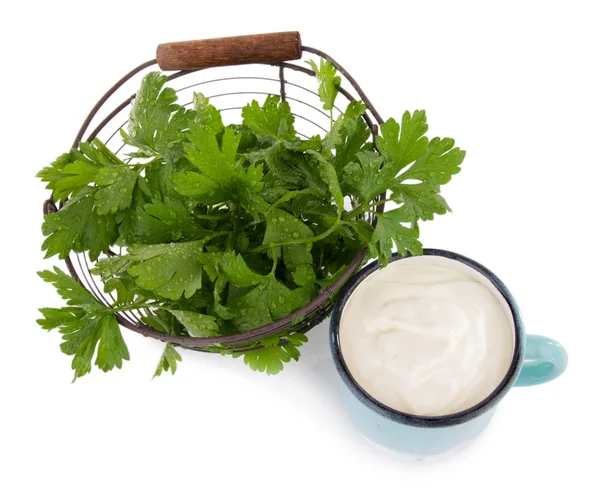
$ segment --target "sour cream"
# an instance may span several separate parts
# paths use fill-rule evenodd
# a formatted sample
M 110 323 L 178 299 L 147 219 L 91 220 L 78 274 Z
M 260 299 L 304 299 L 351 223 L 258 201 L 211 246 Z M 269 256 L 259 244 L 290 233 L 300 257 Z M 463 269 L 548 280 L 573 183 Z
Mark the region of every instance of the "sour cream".
M 467 265 L 445 257 L 427 255 L 398 260 L 368 276 L 355 290 L 346 303 L 340 321 L 340 344 L 343 358 L 353 376 L 366 392 L 387 406 L 406 413 L 425 416 L 446 415 L 464 410 L 483 400 L 499 385 L 509 369 L 514 349 L 514 323 L 508 304 L 487 278 Z

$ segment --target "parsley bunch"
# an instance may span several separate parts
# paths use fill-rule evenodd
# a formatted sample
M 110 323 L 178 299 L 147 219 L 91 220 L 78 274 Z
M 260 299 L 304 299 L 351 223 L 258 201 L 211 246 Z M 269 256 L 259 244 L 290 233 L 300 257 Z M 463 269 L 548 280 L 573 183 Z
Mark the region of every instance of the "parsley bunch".
M 113 293 L 117 300 L 108 307 L 61 270 L 39 272 L 42 279 L 54 285 L 67 304 L 61 308 L 42 308 L 39 323 L 45 330 L 57 329 L 63 336 L 62 351 L 71 356 L 75 379 L 90 372 L 92 361 L 105 372 L 121 365 L 130 357 L 114 313 L 129 310 L 147 311 L 142 320 L 152 328 L 173 336 L 213 337 L 251 330 L 284 317 L 313 300 L 320 289 L 333 283 L 361 249 L 368 247 L 369 256 L 387 264 L 395 244 L 400 253 L 421 254 L 418 223 L 450 210 L 439 189 L 458 171 L 465 154 L 451 139 L 428 138 L 425 111 L 405 112 L 400 123 L 391 118 L 381 126 L 375 145 L 363 117 L 366 107 L 362 102 L 351 102 L 335 121 L 332 116 L 330 133 L 305 140 L 298 138 L 289 104 L 269 95 L 261 106 L 256 100 L 242 109 L 242 124 L 225 126 L 218 110 L 201 93 L 195 93 L 192 110 L 177 104 L 176 91 L 165 86 L 166 76 L 153 71 L 144 78 L 133 105 L 127 129 L 120 132 L 124 142 L 133 149 L 124 162 L 98 140 L 84 142 L 38 173 L 61 205 L 59 211 L 45 216 L 42 228 L 46 257 L 66 258 L 71 252 L 87 252 L 96 265 L 91 272 L 101 277 L 105 291 Z M 246 363 L 255 370 L 277 373 L 290 359 L 298 360 L 305 335 L 289 332 L 247 345 L 264 347 L 243 354 Z M 332 111 L 341 81 L 333 65 L 325 62 L 311 64 L 319 82 L 319 94 L 325 110 Z M 155 374 L 176 369 L 181 357 L 173 344 L 166 345 Z M 393 211 L 375 212 L 376 198 L 383 193 L 398 205 Z M 374 212 L 378 219 L 375 229 L 363 216 Z M 120 255 L 106 256 L 115 244 L 125 251 Z M 231 353 L 218 343 L 212 350 Z

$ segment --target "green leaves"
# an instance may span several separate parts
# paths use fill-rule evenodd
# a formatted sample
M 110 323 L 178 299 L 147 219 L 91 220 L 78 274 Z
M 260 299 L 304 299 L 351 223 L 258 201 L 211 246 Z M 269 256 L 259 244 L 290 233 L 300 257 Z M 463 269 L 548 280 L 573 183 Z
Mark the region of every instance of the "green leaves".
M 43 170 L 37 176 L 49 182 L 47 188 L 52 188 L 55 193 L 55 200 L 71 198 L 58 212 L 44 216 L 42 231 L 47 238 L 43 244 L 42 249 L 47 251 L 46 257 L 58 254 L 61 259 L 66 258 L 71 251 L 80 252 L 89 251 L 91 260 L 96 260 L 101 252 L 106 252 L 118 237 L 116 219 L 109 215 L 128 208 L 132 202 L 134 188 L 139 178 L 139 170 L 124 164 L 120 159 L 97 139 L 90 143 L 81 143 L 79 149 L 61 156 L 52 166 Z M 97 183 L 98 187 L 87 186 L 93 182 Z
M 237 159 L 237 149 L 242 136 L 231 127 L 226 128 L 222 136 L 220 146 L 214 133 L 205 128 L 195 126 L 190 130 L 189 139 L 192 144 L 186 145 L 186 154 L 190 162 L 199 170 L 201 174 L 187 173 L 174 179 L 177 190 L 184 195 L 190 196 L 207 205 L 219 203 L 225 200 L 230 200 L 243 206 L 255 216 L 266 210 L 267 205 L 257 193 L 263 188 L 263 173 L 261 165 L 249 165 L 245 169 Z
M 414 255 L 418 255 L 422 254 L 422 244 L 418 241 L 419 233 L 418 228 L 407 227 L 400 223 L 412 222 L 412 217 L 405 207 L 401 207 L 378 215 L 378 222 L 369 244 L 369 249 L 371 254 L 379 259 L 382 265 L 386 265 L 389 261 L 392 255 L 392 245 L 395 244 L 399 253 L 405 256 L 408 252 Z
M 332 158 L 337 174 L 341 175 L 347 165 L 354 161 L 357 153 L 362 149 L 366 149 L 365 146 L 371 135 L 371 133 L 363 118 L 366 108 L 362 102 L 354 101 L 349 103 L 345 113 L 340 116 L 334 123 L 330 131 L 325 137 L 323 141 L 323 150 L 328 152 L 335 149 L 335 154 Z
M 54 267 L 54 272 L 48 270 L 37 273 L 45 282 L 50 283 L 56 288 L 59 295 L 68 305 L 81 307 L 87 310 L 103 310 L 104 306 L 89 292 L 70 276 L 65 273 L 57 267 Z
M 297 332 L 281 337 L 276 336 L 268 337 L 260 341 L 263 348 L 243 353 L 233 353 L 234 359 L 240 356 L 244 356 L 244 363 L 254 370 L 261 372 L 265 372 L 269 375 L 274 375 L 280 372 L 283 368 L 283 364 L 293 360 L 298 361 L 300 356 L 299 347 L 309 339 L 304 335 Z
M 338 209 L 338 215 L 342 213 L 344 206 L 344 199 L 337 176 L 335 169 L 329 161 L 319 153 L 310 149 L 308 153 L 314 157 L 314 162 L 319 175 L 326 184 L 330 193 L 333 197 Z
M 153 377 L 160 376 L 164 372 L 166 372 L 170 370 L 173 375 L 176 373 L 177 367 L 177 362 L 180 362 L 182 359 L 181 355 L 176 351 L 172 343 L 167 343 L 162 354 Z
M 145 76 L 133 104 L 127 131 L 121 131 L 121 135 L 125 143 L 139 149 L 138 157 L 149 157 L 160 156 L 168 162 L 174 162 L 182 155 L 183 149 L 182 143 L 190 123 L 196 118 L 196 113 L 176 104 L 177 98 L 175 90 L 170 87 L 163 87 L 168 77 L 158 72 L 151 72 Z
M 191 337 L 204 337 L 217 336 L 219 333 L 219 329 L 218 325 L 215 321 L 215 317 L 206 315 L 191 311 L 173 310 L 167 311 L 172 314 L 186 329 Z
M 444 214 L 450 209 L 444 198 L 438 194 L 439 190 L 438 186 L 429 182 L 415 184 L 398 184 L 393 186 L 394 194 L 394 201 L 405 203 L 405 211 L 415 220 L 422 220 L 424 221 L 433 219 L 434 214 Z
M 123 162 L 101 142 L 96 138 L 92 143 L 81 142 L 78 150 L 74 149 L 62 155 L 48 167 L 41 170 L 37 175 L 41 180 L 48 183 L 46 188 L 54 190 L 54 201 L 64 201 L 69 197 L 76 194 L 95 180 L 100 169 L 123 166 Z
M 146 244 L 155 244 L 173 241 L 205 239 L 215 233 L 204 228 L 201 223 L 196 220 L 185 205 L 180 200 L 173 200 L 166 202 L 157 200 L 138 208 L 134 228 L 136 242 Z
M 101 187 L 95 194 L 94 197 L 96 201 L 97 211 L 99 215 L 113 214 L 120 210 L 125 210 L 131 205 L 133 196 L 133 190 L 139 175 L 139 172 L 127 166 L 121 167 L 99 169 L 94 181 Z
M 273 277 L 267 277 L 250 291 L 231 303 L 230 308 L 236 315 L 233 320 L 233 324 L 242 331 L 247 331 L 280 319 L 290 314 L 307 303 L 311 297 L 311 291 L 304 288 L 299 288 L 291 290 Z
M 360 197 L 362 202 L 369 202 L 383 192 L 387 190 L 392 182 L 383 178 L 380 172 L 380 168 L 383 163 L 383 157 L 373 151 L 362 151 L 357 154 L 357 161 L 349 164 L 345 167 L 344 184 L 351 194 Z
M 204 247 L 204 241 L 193 241 L 191 242 L 133 246 L 130 250 L 128 257 L 135 264 L 127 270 L 134 277 L 138 285 L 163 297 L 176 301 L 180 299 L 182 295 L 189 299 L 202 285 L 202 267 L 198 257 Z
M 111 370 L 115 367 L 121 368 L 123 360 L 129 360 L 129 353 L 121 334 L 119 326 L 112 310 L 100 303 L 74 279 L 55 267 L 54 272 L 48 271 L 40 272 L 39 276 L 45 281 L 54 285 L 61 297 L 66 300 L 69 307 L 59 309 L 51 308 L 40 308 L 43 318 L 37 321 L 45 329 L 54 329 L 58 328 L 64 341 L 60 346 L 63 353 L 73 356 L 72 367 L 75 373 L 74 380 L 90 372 L 93 358 L 96 352 L 95 364 L 105 372 Z
M 403 168 L 425 154 L 428 146 L 428 140 L 424 135 L 428 129 L 425 112 L 416 110 L 412 115 L 407 111 L 403 114 L 401 127 L 392 117 L 381 126 L 381 136 L 377 136 L 377 147 L 386 160 L 387 171 L 394 176 Z
M 313 234 L 312 230 L 300 220 L 288 213 L 278 208 L 273 208 L 268 212 L 266 230 L 262 244 L 274 246 L 294 240 L 300 240 L 306 238 L 312 238 Z
M 287 102 L 279 103 L 280 97 L 269 95 L 261 108 L 257 101 L 253 101 L 242 109 L 243 124 L 248 127 L 262 140 L 280 141 L 287 140 L 292 140 L 296 138 L 296 133 L 294 127 L 294 117 Z
M 220 258 L 220 271 L 227 280 L 239 287 L 251 287 L 266 279 L 265 277 L 251 270 L 245 262 L 241 255 L 236 255 L 234 252 L 230 251 L 223 254 Z
M 46 250 L 46 258 L 57 255 L 62 259 L 66 258 L 71 251 L 82 252 L 87 250 L 92 261 L 96 260 L 101 253 L 108 251 L 109 247 L 114 244 L 118 236 L 116 223 L 112 217 L 100 215 L 95 207 L 97 188 L 87 187 L 81 191 L 61 209 L 55 213 L 45 215 L 42 230 L 43 234 L 46 238 L 42 245 L 42 250 Z
M 372 151 L 361 151 L 357 153 L 357 161 L 347 164 L 344 169 L 343 187 L 360 201 L 358 209 L 364 212 L 369 210 L 369 202 L 385 192 L 391 191 L 393 200 L 400 204 L 401 208 L 378 214 L 378 223 L 369 243 L 370 252 L 385 265 L 391 256 L 392 244 L 396 245 L 399 253 L 422 253 L 417 224 L 419 220 L 432 220 L 435 214 L 443 214 L 451 209 L 440 194 L 440 185 L 449 182 L 452 175 L 458 173 L 466 152 L 454 147 L 454 140 L 434 138 L 430 141 L 426 138 L 427 125 L 425 111 L 416 111 L 411 115 L 408 111 L 403 115 L 401 127 L 393 118 L 381 126 L 381 135 L 376 139 L 381 156 Z M 363 240 L 366 236 L 365 230 L 353 225 L 354 229 Z M 409 223 L 408 228 L 400 223 Z
M 319 82 L 319 87 L 318 91 L 324 110 L 332 110 L 341 84 L 341 77 L 336 75 L 337 69 L 329 62 L 321 58 L 319 66 L 312 60 L 306 61 L 312 68 Z
M 214 132 L 208 129 L 198 126 L 194 126 L 189 133 L 188 137 L 192 144 L 186 146 L 186 155 L 191 163 L 197 167 L 203 175 L 225 187 L 226 187 L 236 173 L 236 157 L 237 149 L 241 136 L 235 132 L 234 128 L 228 127 L 224 132 L 220 147 Z
M 64 201 L 71 195 L 76 193 L 93 181 L 98 170 L 97 167 L 89 162 L 78 160 L 80 153 L 75 150 L 71 150 L 71 153 L 66 153 L 62 155 L 49 166 L 40 171 L 36 176 L 49 184 L 45 187 L 54 191 L 54 197 L 56 201 Z
M 229 196 L 228 192 L 218 182 L 203 174 L 195 172 L 176 173 L 173 177 L 174 186 L 177 192 L 184 196 L 194 198 L 198 203 L 210 206 L 225 202 Z
M 200 93 L 194 93 L 193 100 L 193 106 L 196 113 L 194 121 L 200 126 L 208 129 L 216 134 L 222 131 L 224 128 L 220 112 L 215 107 L 209 103 L 209 99 Z
M 451 179 L 452 175 L 459 173 L 461 164 L 466 154 L 466 151 L 454 147 L 454 140 L 450 138 L 434 138 L 429 142 L 426 153 L 418 158 L 412 166 L 400 176 L 399 180 L 402 181 L 412 179 L 434 184 L 441 185 L 448 183 Z
M 242 109 L 242 124 L 225 125 L 219 111 L 200 92 L 193 95 L 193 111 L 178 104 L 176 91 L 166 85 L 167 77 L 158 72 L 146 75 L 132 105 L 127 129 L 121 132 L 124 143 L 134 148 L 125 163 L 98 140 L 80 143 L 78 148 L 62 155 L 38 174 L 60 204 L 59 212 L 45 216 L 43 226 L 45 256 L 87 252 L 95 265 L 91 272 L 102 280 L 108 307 L 62 272 L 43 272 L 41 277 L 54 284 L 68 303 L 62 308 L 44 308 L 41 328 L 60 331 L 64 335 L 63 351 L 72 356 L 76 377 L 88 373 L 93 361 L 103 370 L 119 367 L 129 356 L 114 314 L 140 310 L 143 324 L 173 339 L 166 346 L 154 375 L 176 370 L 181 357 L 175 348 L 177 338 L 196 337 L 220 342 L 219 337 L 250 330 L 281 319 L 304 307 L 320 290 L 338 280 L 361 249 L 366 248 L 385 265 L 396 247 L 400 253 L 421 254 L 418 223 L 451 210 L 439 191 L 458 172 L 465 155 L 450 138 L 426 138 L 427 123 L 424 111 L 406 112 L 399 123 L 392 118 L 383 124 L 374 142 L 363 101 L 350 101 L 336 120 L 332 118 L 341 79 L 332 63 L 323 61 L 310 62 L 319 84 L 319 98 L 330 115 L 330 132 L 307 139 L 296 134 L 291 106 L 270 94 L 261 105 L 255 100 Z M 298 348 L 306 338 L 290 332 L 237 346 L 236 350 L 262 348 L 243 353 L 246 363 L 256 370 L 277 373 L 286 362 L 299 357 Z M 382 194 L 399 208 L 379 213 L 376 200 Z M 224 344 L 211 344 L 209 350 L 231 353 Z M 376 227 L 364 219 L 377 215 Z M 119 255 L 99 259 L 111 249 Z

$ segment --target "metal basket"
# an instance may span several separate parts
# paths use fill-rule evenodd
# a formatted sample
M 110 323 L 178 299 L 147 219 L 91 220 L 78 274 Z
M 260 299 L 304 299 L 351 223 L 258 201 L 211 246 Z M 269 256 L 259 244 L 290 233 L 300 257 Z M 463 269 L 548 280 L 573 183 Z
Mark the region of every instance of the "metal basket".
M 138 66 L 126 74 L 111 87 L 94 106 L 83 123 L 73 143 L 75 149 L 82 140 L 90 141 L 97 137 L 118 155 L 124 148 L 118 136 L 119 130 L 128 123 L 127 109 L 136 95 L 122 95 L 136 90 L 144 74 L 158 67 L 164 71 L 173 71 L 168 77 L 168 84 L 177 90 L 180 105 L 191 105 L 194 90 L 202 91 L 221 112 L 233 122 L 239 117 L 243 106 L 250 100 L 276 94 L 289 103 L 296 120 L 297 133 L 304 138 L 327 131 L 323 125 L 329 122 L 329 115 L 320 108 L 314 72 L 302 64 L 289 62 L 312 56 L 323 58 L 333 64 L 343 78 L 338 99 L 333 111 L 339 115 L 350 101 L 361 99 L 367 107 L 364 119 L 372 134 L 374 143 L 382 119 L 354 78 L 337 62 L 323 51 L 302 45 L 298 31 L 162 44 L 157 49 L 157 57 Z M 121 326 L 143 335 L 198 351 L 206 351 L 210 345 L 219 344 L 233 351 L 245 351 L 262 347 L 258 341 L 271 335 L 295 332 L 305 333 L 324 320 L 330 314 L 333 304 L 332 295 L 362 266 L 367 250 L 363 248 L 354 258 L 340 277 L 329 287 L 322 289 L 312 301 L 286 317 L 252 330 L 232 335 L 206 338 L 166 335 L 144 324 L 139 311 L 116 312 L 116 317 Z M 100 279 L 90 273 L 91 263 L 87 253 L 73 253 L 64 260 L 70 274 L 103 303 L 109 306 L 116 300 L 111 293 L 105 293 Z M 44 202 L 44 214 L 58 212 L 52 196 Z M 363 216 L 375 225 L 374 213 Z M 117 248 L 107 252 L 110 255 L 120 254 L 121 250 Z M 312 87 L 303 86 L 306 80 L 312 81 Z M 376 209 L 381 213 L 385 204 L 381 203 Z

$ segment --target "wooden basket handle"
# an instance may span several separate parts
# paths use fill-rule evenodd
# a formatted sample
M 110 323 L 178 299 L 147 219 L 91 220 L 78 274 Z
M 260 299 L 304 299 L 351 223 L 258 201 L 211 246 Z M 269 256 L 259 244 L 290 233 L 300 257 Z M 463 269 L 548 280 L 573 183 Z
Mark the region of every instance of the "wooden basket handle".
M 274 63 L 299 59 L 302 55 L 302 46 L 299 32 L 295 31 L 208 39 L 160 44 L 157 48 L 156 56 L 159 67 L 163 70 L 190 70 L 213 67 L 257 63 Z

